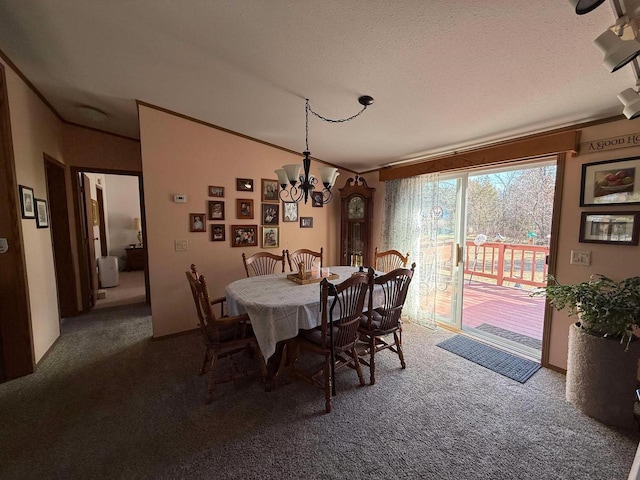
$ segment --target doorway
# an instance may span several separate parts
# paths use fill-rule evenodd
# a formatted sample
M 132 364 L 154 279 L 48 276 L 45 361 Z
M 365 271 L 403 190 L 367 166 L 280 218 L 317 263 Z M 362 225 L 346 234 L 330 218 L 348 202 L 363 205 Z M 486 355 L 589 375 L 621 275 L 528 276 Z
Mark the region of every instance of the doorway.
M 486 169 L 440 177 L 438 188 L 438 209 L 435 248 L 438 259 L 436 273 L 436 318 L 440 323 L 492 344 L 538 361 L 541 359 L 545 305 L 544 298 L 530 296 L 531 291 L 546 285 L 556 176 L 556 161 L 552 159 L 507 167 Z
M 72 174 L 76 203 L 76 215 L 79 220 L 78 237 L 82 247 L 81 276 L 85 312 L 95 308 L 102 308 L 136 303 L 149 302 L 147 258 L 144 237 L 144 213 L 142 183 L 141 177 L 138 173 L 102 170 L 91 170 L 72 168 Z M 131 259 L 136 258 L 135 266 Z

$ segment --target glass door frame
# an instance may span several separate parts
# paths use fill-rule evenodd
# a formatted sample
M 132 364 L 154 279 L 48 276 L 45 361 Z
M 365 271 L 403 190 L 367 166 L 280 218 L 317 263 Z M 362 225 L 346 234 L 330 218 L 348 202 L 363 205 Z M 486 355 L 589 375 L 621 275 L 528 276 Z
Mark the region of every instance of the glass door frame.
M 450 312 L 453 318 L 448 319 L 441 317 L 437 319 L 438 323 L 446 327 L 463 332 L 468 332 L 481 339 L 483 338 L 500 347 L 539 361 L 544 347 L 539 351 L 531 347 L 470 327 L 464 327 L 463 320 L 465 269 L 465 251 L 466 245 L 468 186 L 470 176 L 477 176 L 494 173 L 500 173 L 517 170 L 522 170 L 533 166 L 537 167 L 554 166 L 558 169 L 560 163 L 558 158 L 554 156 L 541 159 L 533 159 L 501 166 L 488 167 L 484 166 L 440 175 L 439 182 L 457 180 L 456 205 L 456 215 L 454 235 L 454 256 L 457 260 L 452 266 L 452 288 Z M 561 181 L 557 169 L 555 182 Z M 540 321 L 545 322 L 544 317 Z M 554 199 L 554 209 L 556 208 Z

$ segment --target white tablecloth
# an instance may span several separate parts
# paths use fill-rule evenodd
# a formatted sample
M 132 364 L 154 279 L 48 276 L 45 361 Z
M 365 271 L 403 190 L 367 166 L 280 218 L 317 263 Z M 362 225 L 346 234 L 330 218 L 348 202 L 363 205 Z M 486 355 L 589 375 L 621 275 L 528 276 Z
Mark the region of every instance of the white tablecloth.
M 277 274 L 251 277 L 235 281 L 226 287 L 227 309 L 230 316 L 247 313 L 249 317 L 258 342 L 265 359 L 271 357 L 275 351 L 277 342 L 296 337 L 300 329 L 311 329 L 321 324 L 320 305 L 320 283 L 300 285 L 286 278 L 287 272 Z M 354 267 L 338 266 L 330 268 L 331 273 L 339 274 L 339 278 L 331 281 L 333 283 L 341 283 L 349 277 L 358 269 Z

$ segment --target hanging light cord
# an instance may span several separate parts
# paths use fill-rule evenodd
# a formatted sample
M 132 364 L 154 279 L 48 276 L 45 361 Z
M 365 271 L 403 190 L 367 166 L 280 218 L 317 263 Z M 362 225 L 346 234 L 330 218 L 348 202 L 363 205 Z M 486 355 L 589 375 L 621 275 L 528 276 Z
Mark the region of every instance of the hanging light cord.
M 309 151 L 308 142 L 308 115 L 310 111 L 313 115 L 322 120 L 329 123 L 341 123 L 349 121 L 354 119 L 362 114 L 366 110 L 369 105 L 363 105 L 363 107 L 360 111 L 353 115 L 349 117 L 341 119 L 331 119 L 323 116 L 314 111 L 310 106 L 309 99 L 304 99 L 306 100 L 305 113 L 305 137 L 306 151 Z

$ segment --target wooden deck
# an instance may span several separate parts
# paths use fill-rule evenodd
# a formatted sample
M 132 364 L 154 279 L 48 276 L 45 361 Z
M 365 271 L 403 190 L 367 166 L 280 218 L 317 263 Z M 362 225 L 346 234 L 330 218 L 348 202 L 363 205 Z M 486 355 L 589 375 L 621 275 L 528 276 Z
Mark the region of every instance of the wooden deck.
M 470 327 L 475 328 L 488 325 L 537 340 L 542 340 L 545 301 L 545 297 L 529 297 L 530 290 L 507 286 L 500 286 L 474 279 L 469 286 L 468 275 L 465 280 L 463 300 L 463 329 Z M 448 317 L 451 291 L 450 287 L 442 291 L 438 291 L 436 314 Z

